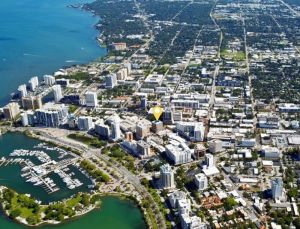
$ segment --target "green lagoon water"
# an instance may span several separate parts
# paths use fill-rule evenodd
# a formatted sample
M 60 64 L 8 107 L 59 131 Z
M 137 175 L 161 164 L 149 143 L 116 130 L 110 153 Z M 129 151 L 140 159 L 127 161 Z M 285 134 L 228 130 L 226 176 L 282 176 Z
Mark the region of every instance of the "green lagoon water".
M 43 229 L 53 228 L 72 229 L 81 229 L 85 227 L 87 229 L 99 228 L 108 229 L 142 229 L 146 227 L 142 214 L 138 207 L 134 205 L 133 201 L 124 200 L 114 197 L 103 197 L 102 202 L 101 209 L 97 209 L 77 219 L 71 221 L 64 224 L 52 226 L 42 226 Z M 59 178 L 55 182 L 60 186 L 61 190 L 52 194 L 47 194 L 42 187 L 34 186 L 30 183 L 26 183 L 24 179 L 20 175 L 20 169 L 19 165 L 9 165 L 4 167 L 0 167 L 0 185 L 4 185 L 15 190 L 20 193 L 29 193 L 36 198 L 44 202 L 59 200 L 66 198 L 79 191 L 88 191 L 87 184 L 90 184 L 88 179 L 78 170 L 74 166 L 74 170 L 84 185 L 74 190 L 68 190 Z M 20 133 L 7 133 L 0 137 L 0 157 L 8 157 L 8 155 L 16 149 L 38 150 L 33 148 L 41 142 L 38 140 L 30 138 Z M 25 227 L 9 220 L 0 211 L 0 229 L 16 229 L 25 228 Z M 58 156 L 58 152 L 44 150 L 50 156 L 54 158 Z
M 146 227 L 141 213 L 139 209 L 130 201 L 126 200 L 122 200 L 118 198 L 112 197 L 104 197 L 102 200 L 102 204 L 100 209 L 95 210 L 79 218 L 61 225 L 51 226 L 43 226 L 37 228 L 46 229 L 105 229 L 145 229 Z M 23 229 L 27 227 L 12 222 L 7 219 L 2 215 L 0 215 L 0 229 Z

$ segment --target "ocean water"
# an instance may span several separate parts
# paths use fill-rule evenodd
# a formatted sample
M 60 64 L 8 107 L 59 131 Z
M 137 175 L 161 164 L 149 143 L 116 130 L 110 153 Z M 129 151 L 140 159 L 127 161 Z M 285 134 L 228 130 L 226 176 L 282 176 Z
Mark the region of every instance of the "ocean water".
M 98 33 L 94 28 L 99 18 L 93 16 L 91 13 L 68 7 L 67 6 L 71 4 L 90 2 L 93 0 L 1 0 L 0 9 L 0 105 L 4 105 L 8 100 L 10 94 L 16 90 L 18 85 L 27 82 L 31 77 L 36 75 L 41 77 L 45 74 L 50 74 L 64 66 L 68 66 L 79 63 L 85 63 L 93 60 L 105 54 L 105 49 L 99 47 L 95 38 Z

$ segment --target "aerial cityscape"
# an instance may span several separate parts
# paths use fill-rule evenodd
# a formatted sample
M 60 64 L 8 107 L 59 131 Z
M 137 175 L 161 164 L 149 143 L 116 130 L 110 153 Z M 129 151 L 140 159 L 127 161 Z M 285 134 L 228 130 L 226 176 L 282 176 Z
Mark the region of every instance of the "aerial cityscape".
M 30 53 L 23 50 L 27 43 L 20 43 L 21 57 L 14 62 L 10 59 L 8 42 L 15 42 L 9 35 L 0 37 L 0 65 L 0 74 L 3 79 L 0 100 L 3 106 L 0 110 L 0 228 L 18 229 L 31 227 L 73 229 L 85 228 L 126 229 L 218 229 L 245 228 L 300 229 L 300 32 L 300 0 L 77 0 L 62 0 L 57 7 L 52 8 L 56 1 L 42 3 L 26 0 L 13 6 L 17 15 L 24 8 L 24 18 L 32 15 L 40 25 L 33 29 L 24 29 L 24 36 L 32 34 L 32 30 L 41 29 L 31 46 L 40 46 Z M 68 33 L 56 37 L 54 33 L 62 34 L 64 20 L 75 20 L 67 26 Z M 51 23 L 46 25 L 48 16 L 54 8 L 56 11 Z M 56 43 L 54 47 L 45 45 L 52 36 Z M 51 51 L 46 58 L 41 46 Z M 26 8 L 24 4 L 37 4 L 36 8 Z M 19 20 L 10 25 L 18 27 Z M 4 35 L 7 28 L 0 25 Z M 31 64 L 21 58 L 32 59 Z

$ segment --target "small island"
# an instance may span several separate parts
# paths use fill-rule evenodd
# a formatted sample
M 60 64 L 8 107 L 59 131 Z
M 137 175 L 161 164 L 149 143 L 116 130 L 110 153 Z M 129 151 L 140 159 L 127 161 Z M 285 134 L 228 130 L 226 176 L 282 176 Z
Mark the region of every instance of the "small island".
M 66 200 L 53 203 L 47 205 L 43 205 L 28 195 L 26 194 L 19 194 L 14 191 L 10 189 L 5 187 L 0 187 L 0 199 L 2 207 L 6 215 L 11 219 L 26 225 L 35 226 L 46 224 L 57 224 L 69 219 L 82 215 L 100 206 L 100 201 L 101 195 L 97 194 L 90 195 L 86 193 L 79 193 L 73 196 Z

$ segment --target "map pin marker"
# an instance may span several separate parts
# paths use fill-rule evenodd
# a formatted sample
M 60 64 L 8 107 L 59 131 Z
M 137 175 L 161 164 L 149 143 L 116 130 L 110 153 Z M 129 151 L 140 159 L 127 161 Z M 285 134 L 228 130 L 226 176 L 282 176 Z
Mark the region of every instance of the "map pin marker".
M 163 113 L 163 109 L 161 107 L 157 106 L 156 105 L 153 109 L 153 114 L 156 120 L 158 120 L 162 114 Z

